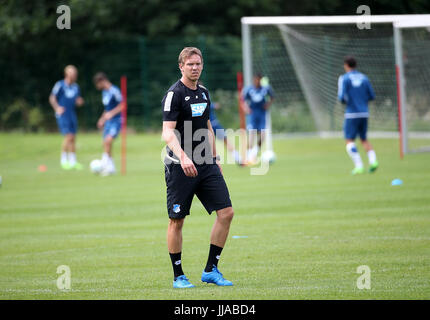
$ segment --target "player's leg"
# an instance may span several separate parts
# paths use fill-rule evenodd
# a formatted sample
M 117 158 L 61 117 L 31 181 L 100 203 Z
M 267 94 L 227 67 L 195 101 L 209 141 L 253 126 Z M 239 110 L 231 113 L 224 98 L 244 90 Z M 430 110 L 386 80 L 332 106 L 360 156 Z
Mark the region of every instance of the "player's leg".
M 263 127 L 262 129 L 258 131 L 258 146 L 261 151 L 262 145 L 264 143 L 265 137 L 265 128 Z
M 167 231 L 167 242 L 168 250 L 172 265 L 173 269 L 174 277 L 174 282 L 173 284 L 176 288 L 181 281 L 181 280 L 184 275 L 182 268 L 181 254 L 182 252 L 182 240 L 183 242 L 182 233 L 182 229 L 184 222 L 184 218 L 178 219 L 170 218 Z M 187 283 L 185 286 L 189 286 Z M 179 281 L 177 281 L 179 277 Z
M 121 124 L 120 120 L 110 120 L 106 122 L 104 126 L 103 137 L 104 138 L 103 143 L 103 147 L 104 151 L 102 155 L 102 165 L 104 169 L 101 175 L 107 175 L 114 174 L 116 171 L 114 162 L 112 157 L 112 153 L 113 141 L 117 137 L 119 133 L 121 128 Z
M 110 135 L 106 135 L 103 141 L 103 151 L 104 151 L 102 155 L 102 167 L 104 168 L 103 173 L 107 175 L 112 174 L 116 171 L 114 162 L 112 158 L 112 152 L 113 142 L 115 138 Z
M 216 211 L 217 216 L 214 223 L 211 233 L 210 240 L 210 250 L 205 271 L 210 272 L 212 269 L 213 265 L 218 266 L 218 262 L 220 258 L 221 252 L 225 245 L 228 235 L 230 227 L 234 214 L 233 207 L 228 207 Z
M 230 153 L 233 158 L 237 164 L 241 165 L 242 164 L 242 160 L 240 155 L 239 153 L 229 141 L 226 135 L 224 135 L 223 140 L 225 146 Z
M 169 218 L 169 222 L 167 230 L 167 244 L 170 257 L 174 274 L 173 287 L 176 288 L 188 288 L 195 287 L 188 280 L 184 274 L 182 268 L 182 261 L 181 257 L 182 251 L 182 230 L 185 218 L 189 213 L 189 212 L 194 194 L 194 186 L 197 179 L 186 177 L 180 165 L 172 163 L 169 164 L 165 164 L 165 178 L 167 190 L 167 207 Z
M 362 144 L 364 148 L 367 153 L 369 162 L 369 172 L 374 172 L 378 168 L 379 164 L 377 160 L 375 151 L 374 151 L 373 147 L 367 139 L 367 129 L 368 125 L 367 124 L 368 120 L 367 118 L 363 118 L 361 122 L 359 130 L 359 134 L 361 141 Z
M 75 135 L 71 133 L 67 133 L 65 136 L 65 149 L 67 153 L 67 168 L 64 169 L 73 169 L 76 163 L 75 148 Z
M 251 114 L 249 114 L 248 118 L 249 122 L 247 126 L 248 131 L 249 135 L 248 145 L 247 158 L 247 162 L 250 164 L 254 164 L 256 161 L 256 157 L 258 150 L 258 146 L 255 142 L 257 134 L 258 122 L 258 118 L 257 111 L 253 110 Z
M 72 133 L 71 133 L 67 135 L 68 137 L 69 148 L 68 151 L 68 160 L 70 168 L 71 168 L 79 170 L 83 169 L 81 164 L 77 162 L 76 153 L 76 135 Z
M 218 263 L 220 259 L 221 253 L 225 245 L 229 232 L 230 227 L 234 214 L 232 206 L 215 211 L 217 212 L 217 216 L 215 221 L 211 232 L 209 253 L 207 261 L 206 266 L 202 274 L 202 282 L 213 283 L 219 286 L 231 286 L 234 284 L 230 281 L 225 279 L 222 274 L 218 269 Z
M 185 218 L 179 219 L 170 218 L 169 221 L 167 233 L 167 239 L 168 249 L 173 269 L 174 276 L 173 287 L 176 288 L 188 288 L 195 287 L 188 280 L 184 274 L 182 267 L 181 255 L 182 251 L 182 229 Z
M 227 239 L 230 227 L 234 214 L 227 186 L 218 166 L 216 164 L 206 165 L 205 172 L 201 171 L 201 181 L 196 191 L 196 194 L 209 214 L 215 210 L 217 215 L 211 232 L 209 253 L 206 265 L 201 278 L 202 282 L 213 283 L 220 286 L 231 286 L 232 282 L 225 279 L 218 269 L 218 263 Z
M 262 133 L 265 128 L 265 112 L 259 111 L 254 111 L 253 126 L 256 132 L 257 141 L 256 145 L 253 146 L 250 152 L 250 157 L 255 163 L 259 150 L 261 150 L 261 146 L 264 138 Z
M 346 150 L 349 156 L 353 162 L 355 166 L 351 174 L 360 174 L 364 172 L 362 160 L 355 143 L 355 139 L 357 134 L 357 119 L 345 119 L 344 126 L 344 132 L 346 143 Z
M 72 115 L 69 117 L 68 124 L 68 131 L 69 143 L 68 160 L 70 167 L 77 170 L 82 170 L 82 166 L 78 161 L 77 163 L 76 152 L 76 145 L 77 123 L 77 119 L 76 115 Z
M 259 121 L 259 125 L 258 129 L 259 129 L 258 141 L 258 145 L 260 150 L 265 138 L 266 122 L 266 113 L 264 110 L 261 115 Z
M 56 120 L 59 131 L 63 136 L 63 138 L 61 148 L 61 157 L 60 164 L 62 168 L 66 170 L 70 169 L 70 166 L 68 161 L 69 143 L 69 139 L 67 135 L 68 133 L 68 129 L 66 121 L 66 116 L 65 114 L 59 115 L 56 114 Z
M 68 136 L 64 135 L 61 148 L 61 167 L 66 170 L 70 168 L 68 160 L 69 142 Z
M 259 150 L 258 143 L 259 122 L 259 118 L 257 114 L 257 111 L 253 111 L 250 118 L 251 127 L 250 134 L 250 141 L 248 147 L 247 159 L 250 164 L 255 164 L 257 160 L 256 158 Z
M 228 141 L 228 138 L 225 133 L 225 129 L 220 125 L 218 121 L 212 121 L 211 124 L 215 134 L 216 138 L 222 140 L 227 150 L 235 160 L 236 163 L 240 164 L 242 162 L 241 161 L 239 153 L 235 150 L 234 146 Z

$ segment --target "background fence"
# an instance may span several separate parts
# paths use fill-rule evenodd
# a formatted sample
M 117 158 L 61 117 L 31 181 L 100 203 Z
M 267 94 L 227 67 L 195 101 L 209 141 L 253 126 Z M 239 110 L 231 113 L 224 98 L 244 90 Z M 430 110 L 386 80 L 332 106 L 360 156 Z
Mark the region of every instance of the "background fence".
M 242 69 L 241 38 L 232 36 L 216 37 L 200 37 L 191 39 L 177 38 L 165 38 L 147 39 L 143 37 L 135 37 L 106 40 L 100 43 L 83 44 L 71 43 L 59 50 L 53 47 L 41 47 L 37 50 L 32 49 L 22 50 L 22 44 L 18 45 L 19 52 L 13 52 L 13 48 L 9 48 L 9 59 L 1 59 L 0 64 L 4 76 L 0 78 L 1 97 L 0 110 L 0 129 L 7 130 L 16 129 L 30 131 L 57 131 L 54 114 L 48 100 L 51 89 L 56 81 L 63 78 L 63 67 L 68 64 L 75 64 L 79 71 L 78 83 L 81 88 L 82 95 L 87 103 L 77 111 L 80 130 L 95 130 L 97 120 L 103 109 L 101 101 L 101 93 L 96 90 L 92 82 L 93 75 L 98 71 L 104 71 L 113 83 L 119 86 L 120 75 L 126 75 L 128 79 L 128 125 L 136 130 L 160 130 L 162 118 L 161 111 L 161 100 L 167 89 L 181 77 L 176 60 L 183 46 L 197 46 L 202 50 L 204 57 L 204 70 L 201 79 L 211 92 L 213 101 L 219 102 L 222 107 L 218 112 L 219 117 L 227 127 L 238 128 L 237 96 L 236 91 L 236 73 Z

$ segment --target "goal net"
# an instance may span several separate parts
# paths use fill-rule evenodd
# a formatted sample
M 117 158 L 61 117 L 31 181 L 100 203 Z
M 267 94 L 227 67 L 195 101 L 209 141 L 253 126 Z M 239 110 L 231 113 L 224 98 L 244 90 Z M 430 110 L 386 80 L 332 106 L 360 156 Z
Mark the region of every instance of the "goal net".
M 345 106 L 337 101 L 338 79 L 343 72 L 343 58 L 347 55 L 353 55 L 358 61 L 357 69 L 369 77 L 377 98 L 369 104 L 369 131 L 389 136 L 400 132 L 401 152 L 409 152 L 429 142 L 425 139 L 409 141 L 408 138 L 425 137 L 430 131 L 430 67 L 427 62 L 430 45 L 430 15 L 388 15 L 386 16 L 370 16 L 369 25 L 359 24 L 358 16 L 306 17 L 242 17 L 242 29 L 244 72 L 245 86 L 251 83 L 252 73 L 261 73 L 268 78 L 276 96 L 271 113 L 273 131 L 278 133 L 289 132 L 317 132 L 321 134 L 342 131 Z M 410 25 L 411 20 L 421 22 L 414 26 Z

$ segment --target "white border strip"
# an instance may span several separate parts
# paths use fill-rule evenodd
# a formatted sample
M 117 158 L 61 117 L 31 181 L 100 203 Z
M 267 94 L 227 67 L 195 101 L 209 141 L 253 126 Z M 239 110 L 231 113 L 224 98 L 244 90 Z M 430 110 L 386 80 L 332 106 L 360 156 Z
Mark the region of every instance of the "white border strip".
M 356 15 L 340 16 L 342 15 L 326 16 L 288 16 L 244 17 L 241 18 L 241 23 L 250 25 L 285 24 L 348 24 L 366 21 L 372 23 L 392 23 L 402 21 L 419 19 L 420 22 L 426 21 L 430 21 L 430 14 L 413 14 L 411 15 Z

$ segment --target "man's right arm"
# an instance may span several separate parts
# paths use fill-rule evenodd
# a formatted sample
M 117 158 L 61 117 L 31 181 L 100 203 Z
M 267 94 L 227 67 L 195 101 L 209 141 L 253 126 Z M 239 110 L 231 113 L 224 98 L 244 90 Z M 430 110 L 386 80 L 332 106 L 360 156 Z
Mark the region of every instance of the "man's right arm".
M 345 76 L 341 75 L 338 80 L 338 100 L 343 103 L 346 103 L 347 101 L 346 88 L 347 85 L 346 80 L 347 80 Z
M 58 113 L 56 114 L 60 115 L 65 112 L 65 108 L 59 105 L 57 101 L 56 96 L 53 94 L 52 93 L 49 97 L 49 101 L 55 113 Z
M 372 86 L 369 80 L 367 78 L 367 89 L 368 87 L 369 100 L 374 100 L 375 98 L 375 94 Z
M 49 102 L 54 110 L 54 112 L 60 115 L 65 112 L 65 108 L 59 105 L 57 100 L 57 96 L 59 93 L 61 89 L 61 83 L 59 82 L 57 82 L 54 86 L 49 97 Z
M 186 154 L 183 150 L 176 136 L 174 131 L 176 127 L 176 121 L 163 121 L 163 126 L 162 137 L 170 149 L 180 161 L 181 166 L 186 176 L 193 177 L 197 176 L 197 170 L 194 165 L 192 161 Z
M 252 111 L 248 103 L 249 95 L 249 91 L 247 87 L 246 87 L 244 88 L 243 88 L 241 96 L 242 102 L 240 105 L 245 113 L 248 114 L 250 114 Z

